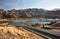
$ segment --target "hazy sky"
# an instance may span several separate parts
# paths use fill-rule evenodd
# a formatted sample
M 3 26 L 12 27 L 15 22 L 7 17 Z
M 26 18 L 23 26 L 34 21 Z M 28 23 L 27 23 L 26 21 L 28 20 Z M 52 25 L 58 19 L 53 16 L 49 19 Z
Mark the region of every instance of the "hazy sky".
M 60 8 L 60 0 L 0 0 L 0 8 L 7 9 L 18 9 L 31 8 L 42 8 L 50 10 L 56 8 Z

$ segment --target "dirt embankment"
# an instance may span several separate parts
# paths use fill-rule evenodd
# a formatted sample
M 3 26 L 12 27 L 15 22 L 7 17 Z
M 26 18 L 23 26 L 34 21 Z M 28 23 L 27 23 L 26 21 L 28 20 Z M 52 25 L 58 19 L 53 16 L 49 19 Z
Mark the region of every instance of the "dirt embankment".
M 0 39 L 45 39 L 42 37 L 37 35 L 26 30 L 20 27 L 12 26 L 11 25 L 5 26 L 1 26 L 0 24 Z

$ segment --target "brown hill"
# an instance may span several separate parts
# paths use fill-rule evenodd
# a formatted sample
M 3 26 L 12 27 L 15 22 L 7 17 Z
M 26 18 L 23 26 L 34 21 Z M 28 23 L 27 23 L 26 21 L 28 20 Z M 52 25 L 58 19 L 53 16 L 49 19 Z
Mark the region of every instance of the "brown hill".
M 14 9 L 10 10 L 6 10 L 0 9 L 0 18 L 36 18 L 40 17 L 49 18 L 56 19 L 54 18 L 59 18 L 60 20 L 60 10 L 51 10 L 51 11 L 43 9 L 31 8 L 33 9 L 26 9 L 16 10 Z

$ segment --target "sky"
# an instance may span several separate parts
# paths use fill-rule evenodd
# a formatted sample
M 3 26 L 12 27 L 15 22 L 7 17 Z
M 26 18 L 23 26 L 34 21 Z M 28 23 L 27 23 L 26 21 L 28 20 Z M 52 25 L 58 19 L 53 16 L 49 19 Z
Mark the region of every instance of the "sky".
M 20 9 L 33 8 L 42 8 L 47 10 L 51 10 L 55 8 L 60 8 L 60 0 L 0 0 L 0 9 L 8 9 L 6 10 L 13 9 Z

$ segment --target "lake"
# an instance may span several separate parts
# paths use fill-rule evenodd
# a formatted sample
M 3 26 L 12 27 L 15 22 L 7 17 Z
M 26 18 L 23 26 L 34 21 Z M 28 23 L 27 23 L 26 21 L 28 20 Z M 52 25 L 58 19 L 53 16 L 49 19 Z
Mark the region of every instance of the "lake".
M 30 21 L 25 23 L 30 24 L 37 24 L 35 23 L 42 24 L 48 24 L 52 22 L 49 22 L 45 21 L 47 22 L 41 21 L 38 19 L 30 19 Z
M 27 22 L 10 22 L 9 24 L 17 26 L 21 25 L 19 26 L 25 26 L 27 24 L 38 24 L 36 23 L 41 24 L 50 24 L 52 22 L 46 22 L 48 21 L 44 22 L 43 22 L 38 19 L 29 19 L 29 21 Z

